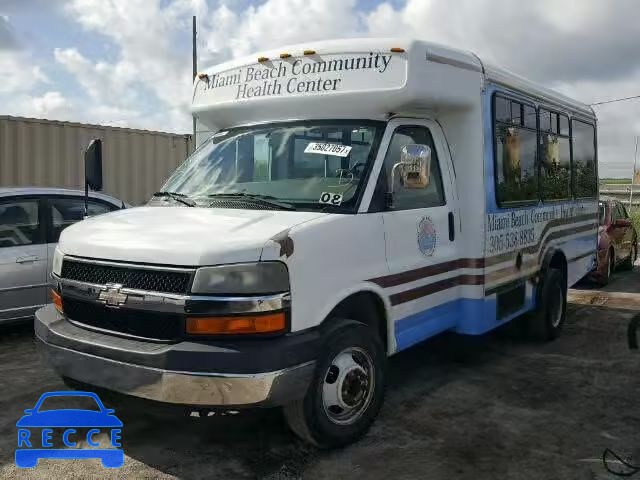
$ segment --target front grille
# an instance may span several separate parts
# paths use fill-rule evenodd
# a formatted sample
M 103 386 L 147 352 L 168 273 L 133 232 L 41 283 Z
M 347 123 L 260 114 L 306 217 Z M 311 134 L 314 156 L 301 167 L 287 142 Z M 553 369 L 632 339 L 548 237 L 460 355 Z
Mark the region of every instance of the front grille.
M 178 340 L 183 336 L 184 328 L 184 322 L 183 317 L 179 315 L 117 308 L 110 308 L 99 304 L 63 297 L 63 306 L 65 314 L 69 319 L 88 326 L 135 336 L 161 340 Z
M 61 278 L 82 282 L 103 285 L 110 283 L 120 284 L 128 288 L 167 293 L 182 294 L 188 293 L 191 276 L 190 272 L 154 270 L 140 268 L 88 263 L 66 259 L 63 262 Z

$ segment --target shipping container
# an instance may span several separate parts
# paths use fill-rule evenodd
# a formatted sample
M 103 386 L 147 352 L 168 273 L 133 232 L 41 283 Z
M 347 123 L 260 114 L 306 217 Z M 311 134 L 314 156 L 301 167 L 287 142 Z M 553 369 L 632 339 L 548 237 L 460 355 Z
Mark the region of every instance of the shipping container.
M 104 191 L 134 205 L 143 203 L 150 198 L 151 194 L 159 189 L 164 181 L 187 156 L 192 150 L 191 135 L 47 120 L 6 116 L 0 116 L 0 186 L 51 186 L 84 189 L 84 171 L 83 152 L 92 139 L 99 138 L 103 143 L 103 175 Z

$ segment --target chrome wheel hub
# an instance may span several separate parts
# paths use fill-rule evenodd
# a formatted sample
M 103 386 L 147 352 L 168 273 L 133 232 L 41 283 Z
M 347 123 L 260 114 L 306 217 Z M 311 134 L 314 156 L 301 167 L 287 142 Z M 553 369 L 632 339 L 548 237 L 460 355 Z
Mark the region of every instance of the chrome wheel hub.
M 368 353 L 358 347 L 353 347 L 344 350 L 335 356 L 325 374 L 322 391 L 323 408 L 329 419 L 334 423 L 344 425 L 354 423 L 364 412 L 370 404 L 375 381 L 373 363 Z

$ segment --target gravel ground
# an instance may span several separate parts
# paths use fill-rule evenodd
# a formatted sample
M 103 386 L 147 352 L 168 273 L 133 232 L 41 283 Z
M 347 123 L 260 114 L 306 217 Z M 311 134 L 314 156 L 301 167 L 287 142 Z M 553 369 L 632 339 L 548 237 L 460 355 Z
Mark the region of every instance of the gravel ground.
M 298 441 L 284 426 L 278 411 L 266 411 L 232 417 L 187 418 L 174 411 L 161 412 L 147 402 L 117 401 L 116 414 L 123 422 L 122 443 L 126 458 L 122 469 L 105 470 L 98 460 L 41 460 L 36 468 L 22 471 L 13 464 L 17 433 L 15 425 L 25 408 L 31 408 L 43 392 L 66 389 L 58 378 L 38 362 L 30 325 L 3 327 L 0 335 L 0 478 L 258 478 L 281 479 L 299 478 L 436 479 L 598 479 L 617 478 L 605 472 L 600 457 L 607 446 L 640 463 L 640 412 L 636 405 L 640 394 L 640 351 L 629 351 L 626 338 L 627 323 L 640 308 L 639 270 L 622 274 L 604 291 L 586 287 L 571 292 L 569 314 L 562 338 L 543 346 L 515 340 L 499 333 L 478 338 L 442 336 L 394 357 L 390 365 L 391 381 L 382 414 L 365 439 L 343 450 L 320 452 Z

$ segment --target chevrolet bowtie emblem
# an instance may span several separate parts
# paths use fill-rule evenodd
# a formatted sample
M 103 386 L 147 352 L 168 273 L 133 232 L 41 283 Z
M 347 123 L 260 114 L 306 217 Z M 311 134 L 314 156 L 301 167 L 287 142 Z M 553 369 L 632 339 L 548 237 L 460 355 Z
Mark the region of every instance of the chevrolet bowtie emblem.
M 124 285 L 118 284 L 109 283 L 104 286 L 100 291 L 98 298 L 98 300 L 108 306 L 117 307 L 125 304 L 128 296 L 120 291 Z

